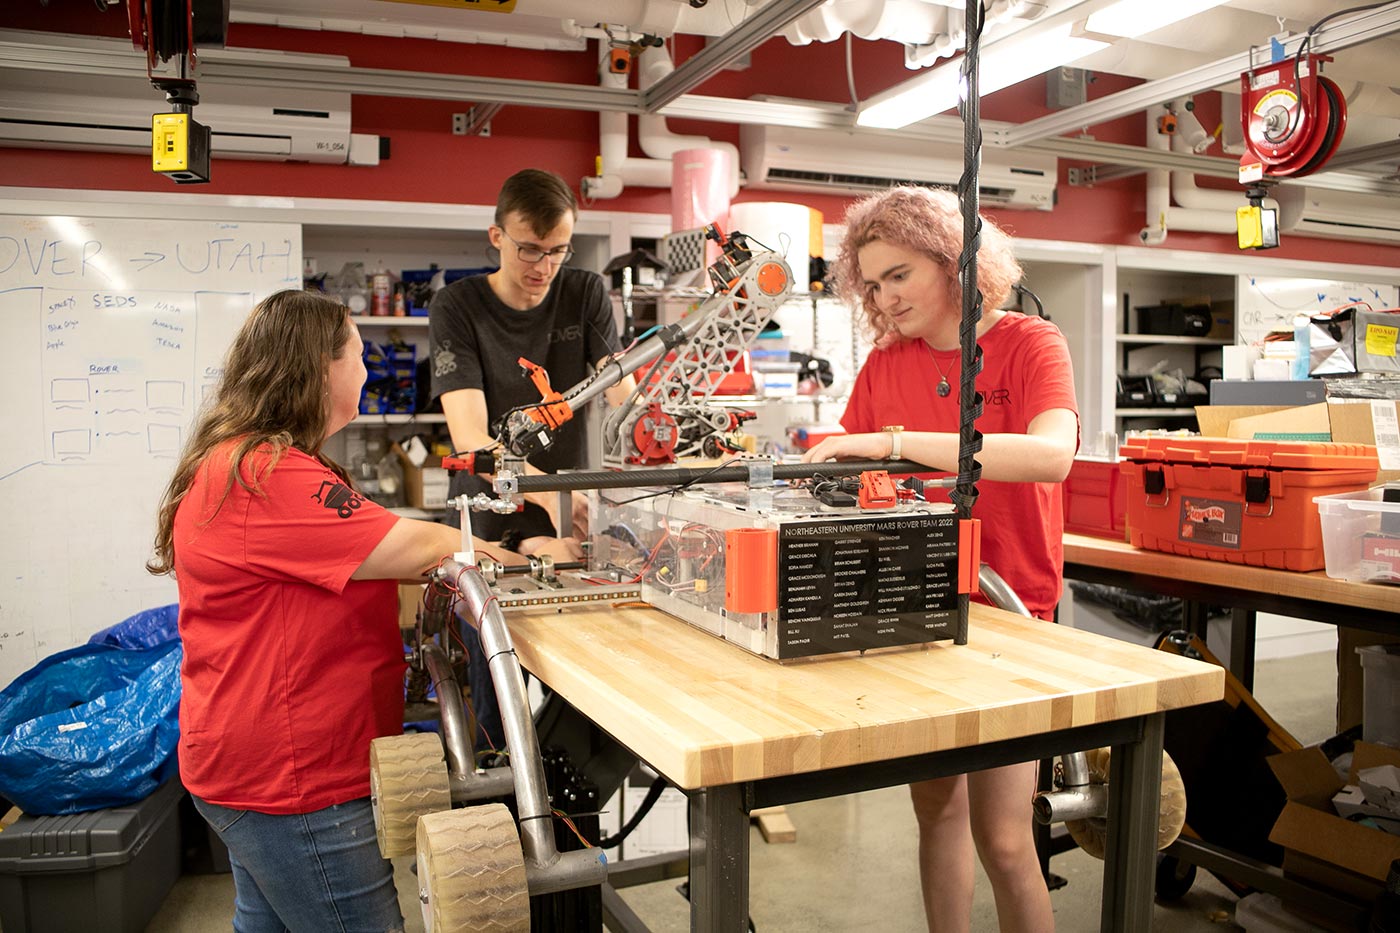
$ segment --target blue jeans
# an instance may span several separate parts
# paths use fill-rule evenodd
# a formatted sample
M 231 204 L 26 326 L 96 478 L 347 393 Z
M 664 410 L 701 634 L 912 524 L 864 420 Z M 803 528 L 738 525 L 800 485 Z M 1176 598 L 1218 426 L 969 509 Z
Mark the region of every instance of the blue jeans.
M 392 933 L 403 929 L 391 863 L 379 854 L 370 801 L 365 798 L 303 814 L 274 815 L 213 805 L 192 795 L 194 804 L 228 848 L 235 885 L 235 912 L 233 926 L 236 933 Z

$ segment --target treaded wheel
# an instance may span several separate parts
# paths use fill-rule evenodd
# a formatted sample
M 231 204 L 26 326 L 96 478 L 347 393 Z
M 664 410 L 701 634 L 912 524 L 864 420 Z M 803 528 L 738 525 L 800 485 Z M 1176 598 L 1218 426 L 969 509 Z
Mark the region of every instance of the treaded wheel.
M 371 742 L 370 755 L 371 800 L 379 849 L 386 858 L 414 852 L 416 826 L 419 816 L 451 808 L 450 784 L 441 738 L 435 733 L 414 733 L 376 738 Z
M 1179 770 L 1168 754 L 1164 752 L 1163 757 L 1157 833 L 1157 850 L 1162 849 L 1171 844 L 1179 835 L 1185 823 L 1186 797 L 1184 783 Z M 1088 854 L 1101 860 L 1105 857 L 1107 834 L 1106 820 L 1102 818 L 1066 821 L 1066 828 L 1074 840 Z M 1085 755 L 1091 784 L 1107 784 L 1110 764 L 1110 749 L 1106 747 L 1087 751 Z
M 1155 894 L 1157 899 L 1163 901 L 1174 901 L 1184 897 L 1194 883 L 1197 873 L 1196 866 L 1173 856 L 1158 854 L 1155 872 Z
M 503 804 L 489 804 L 428 814 L 419 820 L 417 830 L 417 868 L 425 930 L 429 933 L 475 933 L 480 930 L 495 933 L 527 933 L 530 929 L 529 892 L 517 828 L 508 809 Z

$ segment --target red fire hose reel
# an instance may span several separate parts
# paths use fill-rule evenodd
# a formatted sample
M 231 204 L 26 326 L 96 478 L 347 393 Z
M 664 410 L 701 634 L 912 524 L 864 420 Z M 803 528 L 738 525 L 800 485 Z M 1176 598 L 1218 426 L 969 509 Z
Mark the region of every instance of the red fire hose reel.
M 1272 177 L 1299 177 L 1318 170 L 1335 152 L 1341 141 L 1346 123 L 1346 102 L 1336 83 L 1318 73 L 1321 63 L 1331 59 L 1320 55 L 1295 57 L 1244 73 L 1241 77 L 1242 94 L 1241 115 L 1246 151 L 1241 160 L 1241 181 L 1245 180 L 1246 170 L 1250 168 Z

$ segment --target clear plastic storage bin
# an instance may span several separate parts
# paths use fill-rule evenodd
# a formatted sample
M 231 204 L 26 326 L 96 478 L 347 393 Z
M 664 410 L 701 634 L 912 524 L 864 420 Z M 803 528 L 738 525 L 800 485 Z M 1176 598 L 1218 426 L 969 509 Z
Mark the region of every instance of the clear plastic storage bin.
M 1323 539 L 1326 572 L 1329 577 L 1359 582 L 1382 583 L 1400 583 L 1400 501 L 1384 501 L 1385 486 L 1365 490 L 1318 496 L 1314 499 L 1319 511 Z

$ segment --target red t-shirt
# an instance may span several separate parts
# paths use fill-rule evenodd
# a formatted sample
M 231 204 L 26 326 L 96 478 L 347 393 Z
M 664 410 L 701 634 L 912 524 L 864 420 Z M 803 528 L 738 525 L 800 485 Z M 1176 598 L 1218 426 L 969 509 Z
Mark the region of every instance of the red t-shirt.
M 1059 484 L 981 481 L 972 515 L 981 520 L 982 559 L 1012 587 L 1032 613 L 1048 620 L 1061 596 L 1063 516 Z M 983 368 L 976 385 L 984 397 L 984 412 L 975 424 L 979 432 L 1025 434 L 1031 419 L 1047 410 L 1061 408 L 1077 412 L 1068 346 L 1057 327 L 1042 319 L 1013 312 L 1005 315 L 979 341 L 983 351 Z M 896 424 L 910 431 L 957 432 L 960 351 L 933 352 L 923 340 L 911 340 L 873 351 L 860 371 L 841 422 L 848 433 L 868 433 Z M 940 368 L 955 390 L 941 398 L 936 391 Z M 946 491 L 934 490 L 929 498 L 946 501 Z
M 184 648 L 179 756 L 182 781 L 193 794 L 218 805 L 275 814 L 308 812 L 369 795 L 369 741 L 402 731 L 404 651 L 398 626 L 395 580 L 351 581 L 350 577 L 398 519 L 345 486 L 334 473 L 308 454 L 290 448 L 269 472 L 270 450 L 258 450 L 244 462 L 243 476 L 260 475 L 261 494 L 251 493 L 235 482 L 218 512 L 210 517 L 228 481 L 231 443 L 215 450 L 200 467 L 174 519 L 174 562 L 179 591 L 179 628 Z

